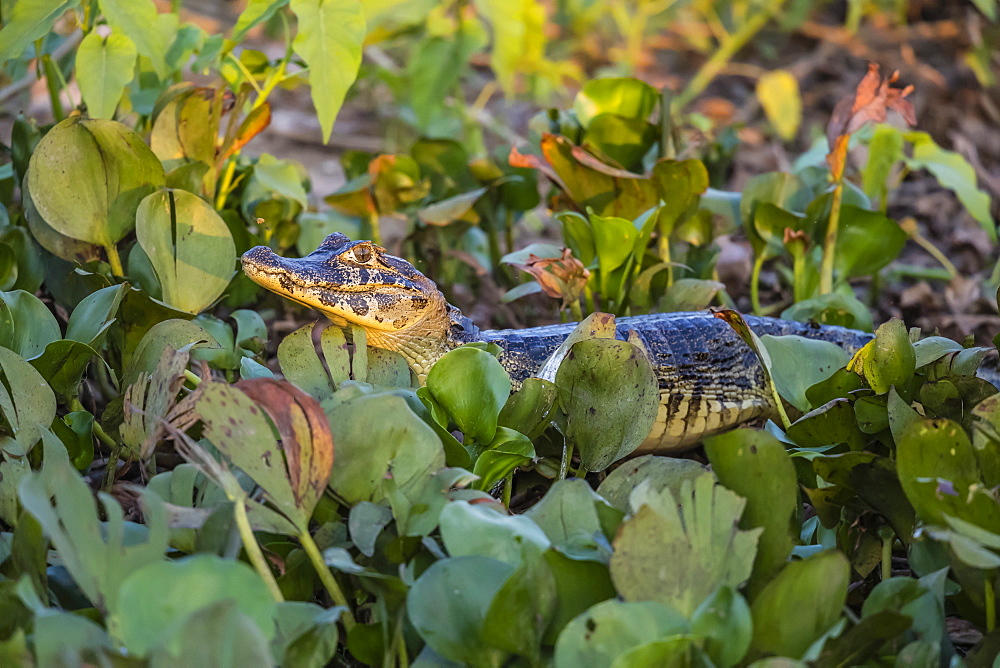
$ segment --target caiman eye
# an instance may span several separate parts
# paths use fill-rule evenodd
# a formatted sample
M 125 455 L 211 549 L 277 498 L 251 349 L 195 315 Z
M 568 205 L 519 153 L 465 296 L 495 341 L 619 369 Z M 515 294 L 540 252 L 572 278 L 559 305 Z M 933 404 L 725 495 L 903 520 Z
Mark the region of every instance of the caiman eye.
M 355 246 L 352 250 L 353 257 L 356 262 L 363 264 L 367 263 L 372 259 L 373 255 L 372 249 L 368 244 Z

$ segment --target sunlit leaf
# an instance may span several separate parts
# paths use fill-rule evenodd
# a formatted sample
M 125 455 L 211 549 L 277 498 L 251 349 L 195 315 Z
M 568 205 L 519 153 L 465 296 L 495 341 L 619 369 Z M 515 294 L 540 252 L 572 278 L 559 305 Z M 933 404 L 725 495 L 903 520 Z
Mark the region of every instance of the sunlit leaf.
M 112 118 L 125 88 L 134 76 L 134 68 L 137 55 L 136 46 L 128 36 L 114 32 L 104 38 L 95 31 L 88 34 L 81 42 L 77 52 L 76 64 L 77 80 L 89 114 L 93 118 Z
M 787 70 L 773 70 L 762 75 L 756 85 L 756 95 L 773 127 L 784 140 L 788 141 L 794 138 L 802 119 L 802 105 L 797 78 Z

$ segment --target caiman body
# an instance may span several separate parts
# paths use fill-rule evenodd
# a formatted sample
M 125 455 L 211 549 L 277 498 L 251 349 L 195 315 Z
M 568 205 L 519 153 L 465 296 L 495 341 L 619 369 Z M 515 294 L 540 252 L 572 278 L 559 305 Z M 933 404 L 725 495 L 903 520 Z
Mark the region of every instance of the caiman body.
M 423 383 L 430 366 L 446 352 L 462 344 L 479 341 L 494 342 L 504 350 L 499 359 L 517 385 L 535 373 L 575 327 L 576 323 L 514 330 L 480 330 L 457 309 L 448 304 L 436 285 L 404 260 L 367 241 L 352 241 L 342 234 L 332 234 L 309 256 L 296 259 L 282 258 L 266 247 L 253 248 L 243 256 L 244 273 L 263 287 L 322 312 L 340 327 L 352 323 L 366 328 L 368 344 L 400 352 Z M 773 413 L 775 409 L 757 357 L 727 324 L 705 312 L 656 314 L 617 318 L 618 337 L 626 339 L 633 330 L 645 345 L 658 378 L 661 402 L 656 424 L 640 450 L 648 452 L 676 452 L 691 448 L 703 437 Z M 840 327 L 820 326 L 769 318 L 745 317 L 746 323 L 759 335 L 796 335 L 829 341 L 853 352 L 870 340 L 872 335 Z

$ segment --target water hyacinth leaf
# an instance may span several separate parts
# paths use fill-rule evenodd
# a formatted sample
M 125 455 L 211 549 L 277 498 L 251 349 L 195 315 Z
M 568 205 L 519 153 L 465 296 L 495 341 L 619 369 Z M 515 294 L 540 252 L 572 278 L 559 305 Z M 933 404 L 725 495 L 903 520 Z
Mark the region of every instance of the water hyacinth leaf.
M 503 650 L 487 645 L 482 630 L 493 600 L 508 579 L 516 570 L 515 566 L 482 556 L 463 556 L 436 561 L 418 578 L 411 588 L 406 600 L 408 617 L 419 635 L 437 654 L 451 661 L 474 666 L 500 666 L 509 654 Z
M 162 80 L 166 78 L 167 70 L 165 59 L 172 40 L 172 35 L 176 29 L 176 23 L 172 30 L 159 20 L 156 5 L 146 2 L 131 2 L 127 0 L 104 0 L 101 6 L 101 11 L 115 32 L 119 32 L 129 37 L 136 45 L 140 54 L 148 58 L 158 77 Z
M 45 277 L 45 267 L 42 254 L 38 244 L 29 230 L 24 227 L 8 227 L 0 232 L 0 242 L 11 250 L 16 266 L 11 271 L 16 274 L 14 282 L 6 290 L 21 289 L 33 294 L 39 289 Z M 27 208 L 26 199 L 22 188 L 22 204 Z
M 553 383 L 534 377 L 525 379 L 518 391 L 510 396 L 498 416 L 498 426 L 513 429 L 527 436 L 531 439 L 537 438 L 548 425 L 550 413 L 557 396 L 557 388 Z
M 41 471 L 23 480 L 18 489 L 23 507 L 37 519 L 75 582 L 94 605 L 108 609 L 114 614 L 120 585 L 134 572 L 148 564 L 162 560 L 169 538 L 165 512 L 162 504 L 150 503 L 144 510 L 145 526 L 123 521 L 121 506 L 109 495 L 101 493 L 100 498 L 107 520 L 100 522 L 97 504 L 90 489 L 70 463 L 65 447 L 59 439 L 47 430 L 43 430 L 42 435 L 44 450 L 44 463 Z
M 369 557 L 374 556 L 375 542 L 382 529 L 392 521 L 392 511 L 389 507 L 375 504 L 366 501 L 362 501 L 351 508 L 348 521 L 348 527 L 352 541 L 362 554 Z
M 593 491 L 587 483 L 580 479 L 567 479 L 556 482 L 539 502 L 525 512 L 543 531 L 555 547 L 565 554 L 578 558 L 588 557 L 595 558 L 601 547 L 595 538 L 599 536 L 609 540 L 614 536 L 624 514 Z
M 616 593 L 606 564 L 600 561 L 578 559 L 579 553 L 567 557 L 562 549 L 550 548 L 543 555 L 553 576 L 557 593 L 555 608 L 552 613 L 551 621 L 543 639 L 544 644 L 551 646 L 555 644 L 563 629 L 575 618 L 600 602 L 616 598 Z
M 648 358 L 640 349 L 630 343 L 611 339 L 593 339 L 578 342 L 572 346 L 560 366 L 555 379 L 561 407 L 566 414 L 566 437 L 579 451 L 583 467 L 589 470 L 601 470 L 637 449 L 653 427 L 659 406 L 659 393 L 656 377 Z
M 312 333 L 316 323 L 312 321 L 284 337 L 279 344 L 277 355 L 282 374 L 289 380 L 316 398 L 323 399 L 331 395 L 335 388 L 317 354 L 312 341 Z M 346 341 L 343 353 L 346 371 L 339 380 L 349 380 L 349 361 L 346 350 Z M 339 328 L 327 328 L 323 335 L 332 330 L 340 331 Z
M 752 597 L 786 561 L 798 538 L 797 516 L 799 509 L 798 483 L 794 465 L 783 444 L 768 432 L 746 429 L 739 429 L 728 433 L 710 437 L 705 440 L 706 453 L 719 482 L 746 499 L 746 506 L 740 520 L 740 529 L 762 528 L 757 547 L 757 552 L 747 594 Z
M 329 139 L 336 116 L 347 92 L 356 77 L 361 61 L 363 39 L 366 33 L 365 19 L 361 4 L 355 0 L 338 0 L 323 3 L 318 0 L 292 0 L 290 6 L 298 21 L 299 28 L 292 45 L 294 52 L 304 60 L 309 69 L 311 97 L 316 108 L 324 143 Z
M 675 609 L 661 603 L 652 601 L 636 602 L 623 602 L 619 600 L 609 600 L 596 605 L 574 619 L 566 626 L 560 635 L 555 648 L 555 668 L 604 668 L 612 665 L 616 658 L 639 646 L 671 636 L 687 633 L 690 629 L 688 619 Z
M 26 455 L 37 442 L 40 436 L 46 432 L 45 425 L 51 424 L 56 412 L 56 398 L 53 391 L 35 368 L 14 352 L 6 348 L 0 347 L 0 368 L 3 374 L 3 383 L 0 383 L 0 410 L 11 434 L 0 437 L 0 450 L 17 458 Z
M 820 324 L 837 325 L 869 332 L 874 328 L 871 314 L 867 307 L 852 295 L 848 295 L 837 292 L 833 292 L 821 296 L 801 301 L 784 310 L 781 314 L 781 318 L 803 322 L 815 322 Z
M 828 445 L 845 444 L 852 450 L 863 450 L 866 440 L 865 435 L 858 426 L 854 406 L 846 399 L 835 399 L 807 413 L 790 425 L 786 431 L 787 435 L 800 447 L 819 447 Z
M 753 635 L 753 622 L 750 607 L 744 598 L 730 586 L 723 586 L 707 598 L 695 611 L 691 618 L 691 634 L 705 638 L 704 649 L 716 666 L 727 668 L 737 664 L 745 655 L 750 647 Z
M 516 566 L 526 559 L 535 558 L 550 546 L 550 542 L 541 528 L 528 517 L 504 515 L 495 508 L 485 504 L 475 504 L 459 501 L 450 503 L 441 511 L 440 524 L 442 540 L 449 554 L 454 557 L 469 556 L 483 556 Z
M 742 531 L 736 527 L 747 503 L 737 494 L 719 485 L 712 474 L 704 473 L 694 480 L 682 482 L 680 495 L 676 497 L 667 489 L 657 493 L 644 484 L 632 492 L 630 500 L 634 513 L 621 524 L 614 542 L 615 550 L 610 563 L 611 574 L 617 590 L 627 600 L 655 600 L 672 606 L 685 615 L 691 614 L 704 599 L 721 585 L 739 586 L 750 577 L 761 529 Z
M 190 87 L 180 90 L 156 112 L 150 136 L 150 146 L 159 159 L 175 170 L 189 160 L 202 163 L 207 167 L 215 162 L 216 153 L 215 138 L 218 132 L 223 99 L 221 93 L 205 87 Z
M 958 423 L 945 419 L 918 419 L 903 429 L 896 450 L 896 467 L 903 490 L 921 519 L 934 524 L 945 524 L 945 514 L 968 518 L 971 511 L 979 504 L 969 492 L 971 486 L 980 484 L 980 476 L 974 449 L 965 431 Z M 986 515 L 991 519 L 1000 520 L 1000 509 Z M 1000 526 L 983 525 L 996 531 Z M 920 484 L 924 481 L 937 484 Z
M 528 465 L 536 454 L 532 443 L 526 436 L 514 430 L 503 427 L 497 427 L 494 438 L 485 451 L 481 452 L 475 461 L 473 473 L 480 477 L 473 487 L 487 492 L 517 467 Z
M 338 453 L 334 463 L 329 485 L 336 494 L 350 504 L 366 501 L 379 502 L 386 496 L 385 479 L 390 476 L 397 489 L 404 492 L 443 467 L 445 463 L 444 452 L 440 440 L 431 427 L 412 411 L 404 398 L 395 395 L 384 394 L 362 396 L 340 404 L 329 411 L 328 415 Z M 394 416 L 391 421 L 385 419 L 388 414 Z
M 788 141 L 794 138 L 802 119 L 802 103 L 799 91 L 798 81 L 792 73 L 786 70 L 774 70 L 766 73 L 758 80 L 756 88 L 756 95 L 762 106 L 768 119 L 781 138 Z
M 978 403 L 971 411 L 972 419 L 972 440 L 984 483 L 990 487 L 1000 484 L 1000 437 L 1000 395 L 995 395 Z
M 32 194 L 31 199 L 40 217 L 59 234 L 92 244 L 108 247 L 124 238 L 134 227 L 136 210 L 144 197 L 163 185 L 165 178 L 161 164 L 139 135 L 128 127 L 114 121 L 73 116 L 59 123 L 41 140 L 32 155 L 26 179 Z M 66 178 L 72 178 L 73 188 L 65 188 Z
M 426 386 L 436 400 L 446 411 L 461 431 L 469 438 L 480 444 L 491 443 L 496 432 L 498 416 L 511 391 L 510 377 L 496 358 L 485 351 L 470 347 L 460 347 L 447 353 L 436 362 L 428 374 Z
M 725 288 L 724 284 L 717 281 L 687 278 L 682 278 L 675 281 L 661 296 L 658 308 L 658 312 L 676 312 L 705 310 L 715 299 L 717 294 Z
M 77 79 L 90 118 L 112 118 L 126 86 L 133 79 L 135 62 L 138 54 L 135 43 L 126 35 L 114 32 L 102 37 L 98 32 L 90 32 L 81 42 L 76 54 L 76 65 Z
M 136 233 L 138 242 L 148 256 L 161 286 L 163 302 L 175 308 L 195 314 L 207 308 L 222 294 L 233 276 L 236 259 L 235 244 L 228 227 L 211 206 L 195 195 L 186 191 L 162 189 L 144 198 L 136 213 Z
M 879 395 L 886 394 L 891 386 L 896 386 L 898 392 L 902 390 L 911 379 L 914 373 L 916 360 L 913 346 L 909 340 L 907 329 L 901 320 L 893 319 L 880 326 L 876 331 L 874 339 L 857 352 L 848 365 L 848 369 L 857 373 L 866 379 L 870 387 Z
M 160 361 L 165 350 L 169 347 L 178 350 L 190 345 L 194 347 L 217 345 L 208 333 L 196 323 L 178 319 L 170 319 L 159 322 L 150 329 L 138 344 L 121 380 L 123 386 L 129 385 L 137 380 L 141 372 L 152 373 Z
M 421 221 L 430 225 L 444 226 L 459 220 L 465 220 L 472 223 L 478 222 L 478 215 L 474 212 L 473 207 L 486 192 L 487 188 L 479 188 L 472 191 L 447 198 L 433 203 L 428 206 L 418 210 L 417 214 Z
M 844 367 L 850 360 L 850 355 L 839 346 L 830 342 L 810 339 L 794 335 L 786 336 L 763 335 L 760 339 L 767 351 L 771 361 L 770 370 L 780 396 L 804 413 L 813 408 L 805 392 L 814 385 L 827 379 L 837 370 Z
M 870 211 L 848 204 L 842 206 L 835 255 L 835 267 L 840 277 L 845 278 L 873 275 L 893 261 L 900 253 L 908 237 L 905 231 L 895 222 L 880 212 Z M 873 239 L 879 239 L 878 245 L 869 242 Z
M 11 290 L 16 284 L 18 276 L 18 268 L 17 259 L 14 252 L 10 246 L 0 242 L 0 290 Z
M 171 640 L 181 640 L 173 635 L 193 613 L 228 599 L 234 602 L 239 610 L 250 618 L 267 640 L 274 635 L 273 611 L 275 604 L 262 580 L 248 564 L 207 554 L 200 554 L 173 561 L 164 560 L 149 564 L 133 572 L 122 582 L 114 608 L 122 613 L 118 617 L 118 627 L 125 643 L 133 653 L 142 656 Z M 155 583 L 170 583 L 169 587 L 161 587 L 157 595 L 150 595 Z
M 616 338 L 617 330 L 614 316 L 610 314 L 597 312 L 589 315 L 581 321 L 536 372 L 535 376 L 544 380 L 555 383 L 556 375 L 570 348 L 578 342 L 595 338 L 612 339 Z
M 41 354 L 49 344 L 62 338 L 58 323 L 50 310 L 35 296 L 22 290 L 0 293 L 0 345 L 17 353 L 26 359 L 31 359 Z
M 272 652 L 279 665 L 292 665 L 310 668 L 321 668 L 331 661 L 337 649 L 339 636 L 337 622 L 343 611 L 342 607 L 327 609 L 313 603 L 294 601 L 287 601 L 276 604 L 274 618 L 276 626 L 276 633 L 271 645 Z
M 368 347 L 367 352 L 368 358 L 367 381 L 375 386 L 394 387 L 411 387 L 411 372 L 405 358 L 397 352 L 375 347 Z
M 793 657 L 801 657 L 813 642 L 829 630 L 840 618 L 850 578 L 850 566 L 845 556 L 838 550 L 823 552 L 803 560 L 788 563 L 763 589 L 754 600 L 752 606 L 754 633 L 752 647 L 754 653 Z M 788 611 L 796 611 L 792 616 Z
M 34 658 L 38 665 L 59 665 L 71 657 L 79 661 L 78 665 L 84 665 L 85 660 L 93 660 L 94 656 L 104 657 L 105 652 L 113 657 L 115 643 L 105 629 L 90 619 L 78 614 L 51 609 L 45 609 L 45 613 L 35 616 L 33 638 L 35 650 Z
M 16 528 L 21 514 L 21 509 L 18 498 L 18 488 L 21 482 L 32 473 L 31 467 L 27 457 L 18 457 L 10 458 L 4 456 L 0 462 L 0 519 L 9 526 Z
M 593 79 L 585 83 L 574 99 L 573 109 L 581 125 L 586 129 L 593 118 L 601 114 L 609 113 L 630 119 L 647 120 L 658 104 L 660 96 L 656 89 L 638 78 L 603 78 Z
M 224 599 L 209 604 L 193 612 L 186 617 L 167 627 L 169 634 L 162 638 L 162 644 L 149 654 L 150 665 L 223 665 L 229 663 L 233 665 L 262 666 L 273 662 L 268 641 L 253 618 L 240 608 L 240 602 L 232 599 Z
M 679 497 L 682 484 L 686 481 L 693 480 L 707 471 L 706 467 L 693 460 L 648 455 L 644 455 L 623 463 L 608 475 L 598 488 L 597 493 L 620 512 L 628 511 L 629 498 L 633 490 L 645 482 L 656 493 L 668 488 L 675 498 Z
M 913 623 L 912 617 L 888 610 L 884 610 L 866 617 L 837 637 L 826 642 L 816 662 L 820 666 L 849 666 L 863 665 L 865 661 L 876 658 L 885 644 L 910 629 Z M 914 665 L 898 661 L 897 665 Z
M 527 657 L 536 662 L 540 660 L 542 639 L 556 605 L 556 584 L 550 569 L 539 553 L 527 555 L 494 596 L 483 621 L 481 636 L 488 644 L 521 656 Z
M 66 331 L 66 339 L 83 343 L 96 347 L 100 345 L 103 335 L 114 321 L 121 302 L 128 289 L 125 283 L 100 289 L 91 293 L 81 301 L 71 314 Z
M 30 361 L 31 365 L 35 367 L 56 393 L 62 397 L 70 397 L 75 396 L 79 393 L 81 380 L 93 357 L 97 355 L 97 351 L 89 345 L 77 341 L 61 340 L 49 344 L 43 353 Z M 99 363 L 105 363 L 102 359 Z

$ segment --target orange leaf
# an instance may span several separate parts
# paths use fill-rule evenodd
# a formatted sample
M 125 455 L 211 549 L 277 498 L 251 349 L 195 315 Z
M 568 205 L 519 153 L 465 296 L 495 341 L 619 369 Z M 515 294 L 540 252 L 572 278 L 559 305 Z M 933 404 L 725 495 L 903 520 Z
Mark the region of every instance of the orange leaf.
M 293 494 L 297 505 L 301 508 L 311 509 L 323 494 L 331 473 L 334 456 L 334 445 L 328 419 L 317 400 L 288 381 L 266 378 L 240 380 L 235 386 L 265 410 L 278 430 L 285 455 Z
M 232 143 L 227 149 L 221 159 L 223 160 L 238 152 L 250 141 L 267 127 L 271 121 L 271 110 L 270 103 L 265 103 L 253 109 L 242 122 Z

